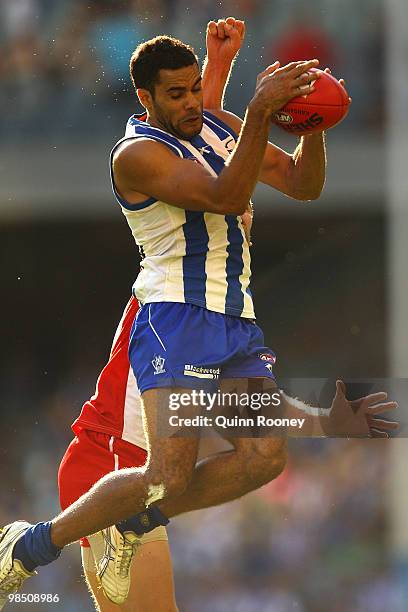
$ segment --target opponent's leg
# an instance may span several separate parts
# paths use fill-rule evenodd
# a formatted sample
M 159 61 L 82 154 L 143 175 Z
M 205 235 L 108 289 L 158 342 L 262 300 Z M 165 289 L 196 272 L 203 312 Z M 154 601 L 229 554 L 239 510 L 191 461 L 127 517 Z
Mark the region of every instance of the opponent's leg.
M 104 553 L 104 542 L 100 533 L 89 537 L 92 549 L 81 548 L 85 577 L 92 595 L 100 612 L 150 612 L 154 610 L 158 612 L 178 612 L 175 600 L 173 573 L 169 547 L 167 539 L 159 539 L 161 529 L 165 535 L 164 528 L 158 528 L 145 536 L 143 542 L 138 548 L 133 558 L 130 572 L 131 580 L 131 587 L 126 601 L 120 605 L 114 604 L 107 600 L 100 587 L 96 574 L 96 565 Z

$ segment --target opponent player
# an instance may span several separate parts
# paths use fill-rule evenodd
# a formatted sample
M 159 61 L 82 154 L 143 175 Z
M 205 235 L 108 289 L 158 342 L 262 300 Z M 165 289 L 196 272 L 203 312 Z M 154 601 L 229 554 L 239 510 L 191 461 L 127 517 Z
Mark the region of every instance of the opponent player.
M 61 462 L 58 478 L 61 506 L 63 510 L 86 492 L 101 477 L 114 469 L 144 465 L 147 455 L 141 415 L 140 399 L 130 367 L 128 353 L 130 330 L 138 308 L 137 300 L 132 297 L 126 308 L 116 334 L 109 361 L 99 377 L 95 395 L 84 405 L 80 416 L 72 426 L 76 436 L 69 446 Z M 130 566 L 132 576 L 130 592 L 126 598 L 128 585 L 113 599 L 117 601 L 127 600 L 120 609 L 129 610 L 149 611 L 154 608 L 158 612 L 163 608 L 166 612 L 175 609 L 173 577 L 167 535 L 164 527 L 160 526 L 137 539 L 137 547 L 118 532 L 115 538 L 116 556 L 121 558 L 122 575 L 128 573 Z M 245 35 L 245 25 L 242 21 L 230 18 L 208 23 L 206 36 L 207 56 L 203 69 L 203 95 L 204 105 L 209 108 L 221 108 L 224 93 L 233 60 L 240 48 Z M 81 539 L 81 557 L 87 584 L 102 612 L 118 608 L 107 601 L 98 585 L 96 571 L 104 552 L 104 536 L 100 533 Z M 249 217 L 245 224 L 249 232 Z M 135 560 L 131 561 L 136 548 Z
M 292 97 L 314 91 L 308 69 L 318 64 L 314 60 L 281 68 L 276 64 L 260 75 L 255 95 L 249 106 L 239 141 L 226 167 L 227 147 L 235 137 L 226 115 L 204 113 L 204 128 L 197 61 L 191 50 L 180 42 L 162 36 L 146 44 L 133 59 L 146 79 L 138 94 L 147 107 L 150 126 L 131 118 L 127 142 L 119 144 L 113 159 L 114 187 L 128 217 L 139 240 L 145 248 L 144 268 L 135 287 L 145 301 L 135 322 L 130 345 L 132 364 L 143 399 L 150 458 L 145 469 L 122 470 L 103 479 L 87 494 L 51 523 L 28 528 L 26 524 L 15 524 L 7 529 L 0 548 L 0 586 L 5 594 L 18 587 L 27 575 L 22 568 L 47 563 L 57 557 L 62 546 L 148 508 L 153 511 L 161 499 L 161 516 L 174 514 L 231 499 L 241 490 L 231 479 L 231 463 L 226 456 L 210 457 L 204 466 L 195 468 L 198 442 L 196 438 L 161 438 L 156 435 L 155 422 L 159 409 L 168 406 L 169 391 L 193 389 L 198 374 L 220 372 L 222 377 L 271 377 L 272 352 L 263 346 L 261 331 L 253 322 L 252 300 L 248 291 L 249 257 L 240 216 L 245 210 L 259 173 L 265 182 L 296 198 L 307 199 L 319 195 L 324 179 L 324 138 L 313 136 L 303 139 L 293 158 L 267 142 L 269 117 Z M 281 470 L 284 463 L 285 447 L 283 440 L 267 439 L 258 442 L 258 450 Z M 171 345 L 185 351 L 183 340 L 194 325 L 201 335 L 196 347 L 200 352 L 193 365 Z M 340 384 L 333 405 L 344 397 Z M 138 237 L 138 224 L 145 227 L 146 235 Z M 170 256 L 162 261 L 155 248 Z M 364 419 L 371 410 L 366 405 L 362 412 Z M 313 160 L 317 161 L 317 173 L 312 172 Z M 226 484 L 219 492 L 219 482 Z M 163 350 L 167 356 L 156 355 Z

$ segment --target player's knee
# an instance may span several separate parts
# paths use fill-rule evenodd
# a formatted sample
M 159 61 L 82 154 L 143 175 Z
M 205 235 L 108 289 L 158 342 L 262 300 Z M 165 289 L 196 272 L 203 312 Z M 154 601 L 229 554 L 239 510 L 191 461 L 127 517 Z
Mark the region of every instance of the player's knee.
M 248 477 L 252 479 L 260 486 L 267 483 L 276 478 L 282 473 L 286 465 L 287 459 L 287 445 L 285 440 L 277 439 L 260 439 L 255 441 L 251 449 L 251 453 L 248 459 L 248 465 L 247 469 Z

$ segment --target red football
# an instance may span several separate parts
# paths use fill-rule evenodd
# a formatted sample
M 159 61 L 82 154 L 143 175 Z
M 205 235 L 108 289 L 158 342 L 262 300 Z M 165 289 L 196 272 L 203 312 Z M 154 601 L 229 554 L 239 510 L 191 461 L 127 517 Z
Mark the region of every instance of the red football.
M 307 96 L 299 96 L 291 100 L 279 111 L 274 114 L 272 121 L 285 130 L 296 135 L 305 135 L 322 131 L 333 127 L 345 118 L 349 110 L 350 101 L 347 92 L 337 79 L 321 70 L 312 68 L 309 72 L 317 72 L 321 77 L 314 82 L 315 91 Z

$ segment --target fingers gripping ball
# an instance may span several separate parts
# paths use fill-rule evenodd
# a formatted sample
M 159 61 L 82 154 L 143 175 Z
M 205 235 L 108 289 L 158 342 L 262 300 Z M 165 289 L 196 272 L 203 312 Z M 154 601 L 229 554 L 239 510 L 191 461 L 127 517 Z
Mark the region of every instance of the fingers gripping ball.
M 314 83 L 315 91 L 305 96 L 300 95 L 292 99 L 279 111 L 274 114 L 272 121 L 287 132 L 297 135 L 305 135 L 320 132 L 333 127 L 343 120 L 349 112 L 350 101 L 347 92 L 341 83 L 329 73 L 313 68 L 308 71 L 319 73 L 320 77 Z

